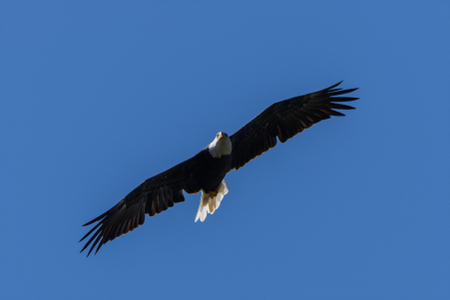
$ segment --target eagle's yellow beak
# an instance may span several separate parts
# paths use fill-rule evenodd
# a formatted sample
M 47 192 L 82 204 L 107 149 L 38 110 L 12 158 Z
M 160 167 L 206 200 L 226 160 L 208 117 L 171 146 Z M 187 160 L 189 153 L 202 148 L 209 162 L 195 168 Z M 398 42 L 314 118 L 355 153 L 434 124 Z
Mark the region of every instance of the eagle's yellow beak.
M 217 136 L 220 140 L 221 138 L 228 137 L 228 135 L 222 131 L 220 131 L 217 135 Z

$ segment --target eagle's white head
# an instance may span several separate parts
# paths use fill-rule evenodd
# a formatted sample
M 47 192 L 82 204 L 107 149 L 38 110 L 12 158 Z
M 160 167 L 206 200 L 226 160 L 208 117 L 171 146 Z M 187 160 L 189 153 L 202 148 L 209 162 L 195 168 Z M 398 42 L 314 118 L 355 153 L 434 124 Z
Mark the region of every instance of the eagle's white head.
M 221 131 L 217 133 L 215 138 L 207 147 L 210 154 L 215 158 L 219 158 L 224 155 L 230 155 L 232 151 L 232 145 L 231 140 L 227 134 Z

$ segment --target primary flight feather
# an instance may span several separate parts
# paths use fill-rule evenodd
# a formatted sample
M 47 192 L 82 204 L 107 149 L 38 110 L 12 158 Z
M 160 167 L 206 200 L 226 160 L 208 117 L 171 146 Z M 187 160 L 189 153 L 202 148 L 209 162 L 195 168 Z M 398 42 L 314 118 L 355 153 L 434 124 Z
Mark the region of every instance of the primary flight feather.
M 145 219 L 145 214 L 152 216 L 172 207 L 175 203 L 184 201 L 183 190 L 188 193 L 196 193 L 201 191 L 200 203 L 195 220 L 204 221 L 208 213 L 212 214 L 219 206 L 224 196 L 229 192 L 224 179 L 225 175 L 233 169 L 239 169 L 252 159 L 275 146 L 278 140 L 283 143 L 288 139 L 308 128 L 314 124 L 331 116 L 345 116 L 334 109 L 346 110 L 355 108 L 341 103 L 357 100 L 358 98 L 345 96 L 358 88 L 344 90 L 338 87 L 342 81 L 332 86 L 317 92 L 291 98 L 271 105 L 231 136 L 221 131 L 216 136 L 210 144 L 191 158 L 167 170 L 144 181 L 109 210 L 82 226 L 86 226 L 98 222 L 79 242 L 92 235 L 86 243 L 81 252 L 91 245 L 88 256 L 97 245 L 96 254 L 105 243 L 130 231 L 143 224 Z

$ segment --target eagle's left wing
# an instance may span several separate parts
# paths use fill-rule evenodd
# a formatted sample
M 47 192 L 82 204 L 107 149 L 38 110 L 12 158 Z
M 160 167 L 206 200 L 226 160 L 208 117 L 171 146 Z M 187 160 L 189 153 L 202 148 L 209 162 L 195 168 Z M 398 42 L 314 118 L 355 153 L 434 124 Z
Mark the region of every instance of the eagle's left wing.
M 344 96 L 339 96 L 355 91 L 357 88 L 343 90 L 337 87 L 342 81 L 330 87 L 317 92 L 312 93 L 292 98 L 272 104 L 257 116 L 230 137 L 233 149 L 232 154 L 232 164 L 230 170 L 234 169 L 238 169 L 243 166 L 252 159 L 260 155 L 276 145 L 277 141 L 277 137 L 283 143 L 288 139 L 308 128 L 314 124 L 331 116 L 343 116 L 345 115 L 333 109 L 342 109 L 346 110 L 355 108 L 339 103 L 357 100 L 359 98 Z

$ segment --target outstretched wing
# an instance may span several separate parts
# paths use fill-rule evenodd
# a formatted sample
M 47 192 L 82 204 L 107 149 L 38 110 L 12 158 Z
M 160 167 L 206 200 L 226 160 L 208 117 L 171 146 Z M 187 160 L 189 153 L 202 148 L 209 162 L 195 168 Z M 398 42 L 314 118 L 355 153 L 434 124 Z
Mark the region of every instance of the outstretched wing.
M 121 235 L 133 230 L 144 223 L 145 218 L 145 214 L 152 216 L 166 210 L 175 203 L 184 201 L 183 189 L 188 193 L 195 193 L 200 190 L 200 186 L 195 180 L 198 167 L 197 159 L 202 155 L 205 149 L 193 157 L 171 168 L 166 171 L 146 180 L 126 196 L 113 207 L 98 217 L 83 225 L 86 226 L 98 222 L 80 241 L 80 242 L 92 234 L 90 238 L 86 243 L 81 252 L 85 250 L 88 246 L 92 244 L 87 256 L 92 252 L 96 245 L 98 245 L 95 254 L 107 242 L 112 240 Z
M 301 132 L 305 129 L 322 120 L 330 118 L 330 116 L 343 116 L 345 115 L 333 109 L 342 109 L 346 110 L 355 108 L 339 103 L 357 100 L 359 98 L 344 96 L 339 96 L 357 90 L 357 88 L 343 90 L 337 87 L 342 81 L 330 87 L 317 92 L 312 93 L 292 98 L 272 104 L 257 116 L 231 136 L 232 146 L 232 164 L 230 170 L 234 169 L 238 169 L 243 166 L 252 159 L 260 155 L 276 145 L 277 141 L 276 137 L 283 143 L 288 139 Z

